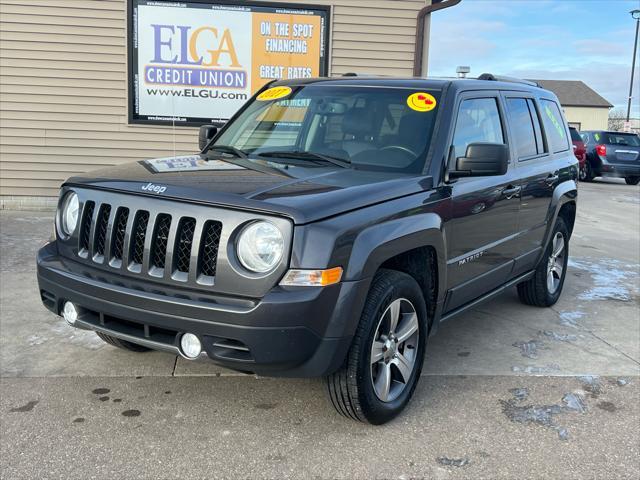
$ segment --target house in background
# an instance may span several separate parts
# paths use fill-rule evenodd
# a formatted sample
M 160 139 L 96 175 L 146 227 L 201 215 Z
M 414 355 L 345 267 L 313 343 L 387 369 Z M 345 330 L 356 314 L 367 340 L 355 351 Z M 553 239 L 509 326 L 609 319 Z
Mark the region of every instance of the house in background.
M 564 80 L 531 80 L 538 83 L 542 87 L 555 93 L 560 102 L 569 125 L 579 130 L 607 130 L 609 112 L 613 105 L 601 96 L 582 81 Z

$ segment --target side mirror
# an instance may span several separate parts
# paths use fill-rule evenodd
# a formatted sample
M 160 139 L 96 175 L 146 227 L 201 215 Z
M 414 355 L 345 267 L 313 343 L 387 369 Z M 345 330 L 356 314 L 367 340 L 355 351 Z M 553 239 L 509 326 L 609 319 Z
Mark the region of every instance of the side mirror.
M 217 134 L 218 128 L 214 126 L 210 125 L 202 125 L 199 130 L 199 147 L 200 151 L 204 150 L 204 149 L 212 138 Z
M 508 148 L 505 144 L 482 143 L 472 143 L 467 146 L 465 157 L 458 157 L 456 160 L 456 170 L 448 173 L 450 178 L 464 177 L 491 176 L 503 175 L 507 172 L 509 159 L 509 153 Z

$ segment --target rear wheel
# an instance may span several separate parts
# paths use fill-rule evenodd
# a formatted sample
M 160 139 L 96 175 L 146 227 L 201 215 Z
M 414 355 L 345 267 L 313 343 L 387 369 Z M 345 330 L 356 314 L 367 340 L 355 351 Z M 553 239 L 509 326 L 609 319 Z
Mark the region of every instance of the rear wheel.
M 580 168 L 579 175 L 579 180 L 585 182 L 589 182 L 593 181 L 594 177 L 593 171 L 588 160 L 586 160 L 582 168 Z
M 532 278 L 517 285 L 518 294 L 521 301 L 526 304 L 535 306 L 546 307 L 554 305 L 560 297 L 565 278 L 568 261 L 568 249 L 569 233 L 564 218 L 558 218 L 553 231 L 551 240 Z
M 628 177 L 625 177 L 625 181 L 627 185 L 638 185 L 638 184 L 640 181 L 640 176 L 632 176 Z
M 102 339 L 106 343 L 118 348 L 130 351 L 137 352 L 145 352 L 150 350 L 149 348 L 130 342 L 108 335 L 101 332 L 96 332 L 97 336 Z
M 356 334 L 344 365 L 335 373 L 326 378 L 326 383 L 330 400 L 338 412 L 348 418 L 373 424 L 382 424 L 391 420 L 405 408 L 415 389 L 422 369 L 427 335 L 427 316 L 425 303 L 420 287 L 410 275 L 391 270 L 381 270 L 376 274 L 367 298 Z
M 589 182 L 594 179 L 591 175 L 591 168 L 588 161 L 585 161 L 580 170 L 578 173 L 578 179 L 582 182 Z

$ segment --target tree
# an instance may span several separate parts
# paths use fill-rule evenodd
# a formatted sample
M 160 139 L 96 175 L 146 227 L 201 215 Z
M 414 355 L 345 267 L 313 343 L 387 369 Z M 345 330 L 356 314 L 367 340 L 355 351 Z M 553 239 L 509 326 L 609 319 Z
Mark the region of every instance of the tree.
M 613 131 L 623 131 L 625 122 L 626 120 L 626 116 L 625 112 L 621 109 L 615 109 L 610 111 L 608 119 L 608 130 Z

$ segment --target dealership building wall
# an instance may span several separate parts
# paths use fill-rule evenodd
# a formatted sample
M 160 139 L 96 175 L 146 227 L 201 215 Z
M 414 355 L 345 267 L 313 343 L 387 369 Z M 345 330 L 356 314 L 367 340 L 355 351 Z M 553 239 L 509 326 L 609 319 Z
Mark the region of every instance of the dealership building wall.
M 142 159 L 194 152 L 197 147 L 197 129 L 184 127 L 176 128 L 128 124 L 127 77 L 126 0 L 0 0 L 0 102 L 0 199 L 4 206 L 38 206 L 38 202 L 50 204 L 61 183 L 70 176 L 104 166 Z M 349 72 L 412 76 L 413 72 L 417 14 L 431 0 L 296 0 L 295 4 L 331 5 L 329 76 Z

